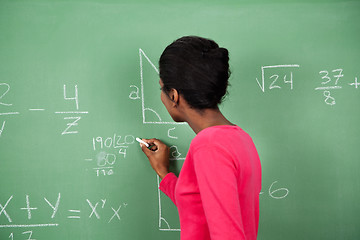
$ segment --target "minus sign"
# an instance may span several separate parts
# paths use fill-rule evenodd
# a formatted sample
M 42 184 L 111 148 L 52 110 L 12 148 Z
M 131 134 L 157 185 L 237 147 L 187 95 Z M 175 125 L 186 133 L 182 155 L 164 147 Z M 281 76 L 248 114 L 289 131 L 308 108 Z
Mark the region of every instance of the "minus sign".
M 46 109 L 29 109 L 29 111 L 44 111 Z
M 54 112 L 57 114 L 72 114 L 70 113 L 77 114 L 88 114 L 88 111 L 68 111 L 64 112 Z
M 93 161 L 93 159 L 85 159 L 85 161 Z
M 12 115 L 19 114 L 19 112 L 9 112 L 5 113 L 0 113 L 0 115 Z

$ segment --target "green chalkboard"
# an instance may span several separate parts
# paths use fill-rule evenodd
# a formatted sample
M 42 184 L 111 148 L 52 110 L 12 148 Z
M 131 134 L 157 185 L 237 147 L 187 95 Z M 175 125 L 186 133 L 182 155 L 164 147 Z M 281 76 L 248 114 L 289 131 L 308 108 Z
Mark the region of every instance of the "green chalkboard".
M 360 239 L 360 179 L 359 128 L 360 116 L 360 1 L 354 1 L 159 1 L 104 1 L 100 0 L 78 1 L 32 1 L 0 0 L 0 239 L 22 240 L 105 239 L 179 239 L 179 223 L 176 209 L 167 197 L 158 191 L 158 180 L 134 138 L 159 138 L 171 146 L 171 166 L 174 172 L 179 172 L 194 134 L 186 124 L 174 124 L 161 103 L 158 81 L 158 59 L 164 48 L 176 38 L 186 35 L 198 35 L 214 39 L 229 50 L 232 73 L 228 97 L 221 108 L 225 115 L 251 135 L 258 149 L 263 169 L 259 234 L 259 240 L 318 239 Z

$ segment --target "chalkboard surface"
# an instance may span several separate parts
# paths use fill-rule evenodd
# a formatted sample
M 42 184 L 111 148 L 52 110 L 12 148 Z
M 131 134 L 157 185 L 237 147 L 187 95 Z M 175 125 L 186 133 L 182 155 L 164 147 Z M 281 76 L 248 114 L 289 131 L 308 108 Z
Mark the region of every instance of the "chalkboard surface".
M 176 38 L 186 35 L 198 35 L 214 39 L 221 45 L 229 49 L 232 72 L 229 94 L 222 107 L 224 114 L 250 134 L 258 149 L 263 169 L 259 239 L 360 239 L 360 170 L 359 144 L 360 100 L 360 1 L 354 1 L 136 1 L 31 1 L 1 0 L 0 5 L 0 239 L 22 240 L 29 239 L 45 240 L 82 239 L 179 239 L 179 223 L 176 209 L 167 197 L 158 191 L 158 180 L 134 138 L 159 138 L 171 146 L 172 170 L 179 172 L 194 133 L 186 124 L 174 124 L 161 103 L 158 81 L 158 59 L 163 49 Z

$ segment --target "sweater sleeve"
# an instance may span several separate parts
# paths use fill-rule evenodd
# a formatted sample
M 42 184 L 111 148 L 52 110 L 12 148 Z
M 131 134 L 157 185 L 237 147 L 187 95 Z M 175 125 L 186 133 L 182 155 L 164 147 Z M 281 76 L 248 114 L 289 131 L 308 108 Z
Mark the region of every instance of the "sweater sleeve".
M 161 180 L 159 188 L 162 192 L 170 198 L 175 205 L 176 205 L 175 192 L 175 187 L 177 182 L 177 178 L 175 174 L 171 172 L 170 172 Z
M 241 216 L 241 209 L 238 190 L 238 178 L 237 167 L 232 158 L 227 154 L 226 150 L 213 147 L 201 147 L 194 154 L 194 166 L 199 187 L 200 195 L 209 229 L 210 235 L 212 240 L 216 240 L 245 239 L 244 233 L 244 229 Z

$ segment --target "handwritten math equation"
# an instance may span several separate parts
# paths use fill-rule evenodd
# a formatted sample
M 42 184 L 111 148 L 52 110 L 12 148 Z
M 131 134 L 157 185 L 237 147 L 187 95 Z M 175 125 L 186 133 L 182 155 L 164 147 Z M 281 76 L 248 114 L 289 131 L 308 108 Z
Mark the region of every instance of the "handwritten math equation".
M 116 133 L 112 135 L 114 136 L 109 136 L 105 137 L 101 136 L 93 137 L 92 140 L 92 146 L 94 153 L 95 157 L 90 158 L 86 158 L 85 161 L 91 164 L 96 176 L 112 176 L 115 172 L 115 168 L 119 161 L 126 159 L 127 154 L 129 146 L 135 143 L 135 137 L 129 134 L 127 135 L 121 135 Z
M 75 221 L 82 218 L 89 219 L 94 219 L 100 221 L 106 221 L 107 223 L 118 222 L 122 220 L 121 215 L 125 210 L 127 208 L 128 204 L 124 202 L 113 206 L 109 204 L 106 198 L 95 199 L 85 199 L 86 205 L 87 205 L 86 209 L 73 208 L 69 209 L 61 206 L 61 193 L 58 193 L 56 199 L 52 201 L 45 197 L 42 198 L 48 207 L 49 213 L 49 222 L 31 224 L 27 223 L 32 220 L 37 210 L 39 210 L 37 206 L 32 204 L 31 199 L 29 195 L 25 195 L 24 206 L 19 208 L 18 211 L 23 211 L 24 212 L 23 217 L 24 224 L 14 224 L 14 222 L 18 222 L 20 220 L 14 221 L 14 213 L 7 210 L 13 201 L 14 197 L 13 195 L 8 197 L 6 201 L 0 202 L 0 229 L 26 229 L 26 231 L 22 232 L 22 235 L 27 235 L 28 239 L 32 239 L 33 231 L 28 229 L 40 228 L 59 227 L 59 223 L 53 222 L 58 219 L 57 214 L 62 211 L 60 215 L 63 217 L 66 216 L 67 221 Z M 9 234 L 9 239 L 15 239 L 13 231 Z M 21 214 L 17 212 L 16 218 Z M 12 207 L 12 211 L 16 210 L 16 208 Z M 59 209 L 64 208 L 64 211 Z M 23 239 L 22 237 L 17 239 Z
M 313 89 L 322 93 L 323 100 L 326 105 L 332 106 L 336 104 L 336 100 L 333 94 L 332 95 L 333 91 L 337 91 L 343 88 L 344 86 L 349 87 L 356 89 L 360 88 L 360 82 L 356 76 L 344 79 L 345 76 L 343 68 L 338 68 L 334 69 L 325 69 L 318 72 L 318 79 L 316 79 L 318 86 Z M 256 81 L 262 92 L 277 89 L 282 89 L 286 88 L 292 90 L 294 89 L 294 76 L 293 72 L 300 68 L 300 65 L 296 64 L 291 64 L 287 65 L 261 66 L 261 81 L 257 77 Z
M 57 115 L 61 115 L 66 122 L 66 123 L 61 133 L 61 135 L 75 134 L 79 133 L 77 127 L 79 122 L 82 118 L 82 115 L 90 113 L 87 111 L 79 111 L 79 101 L 78 86 L 76 85 L 74 86 L 72 94 L 68 93 L 71 92 L 67 89 L 67 85 L 63 85 L 63 100 L 70 104 L 71 104 L 71 108 L 70 108 L 65 111 L 54 111 L 53 113 Z M 8 116 L 21 115 L 21 112 L 17 111 L 13 111 L 13 103 L 7 101 L 6 97 L 10 92 L 11 88 L 10 84 L 6 83 L 0 83 L 0 116 Z M 33 107 L 28 108 L 28 112 L 37 113 L 42 113 L 48 110 L 39 106 Z M 0 138 L 4 131 L 6 123 L 6 120 L 0 120 Z

